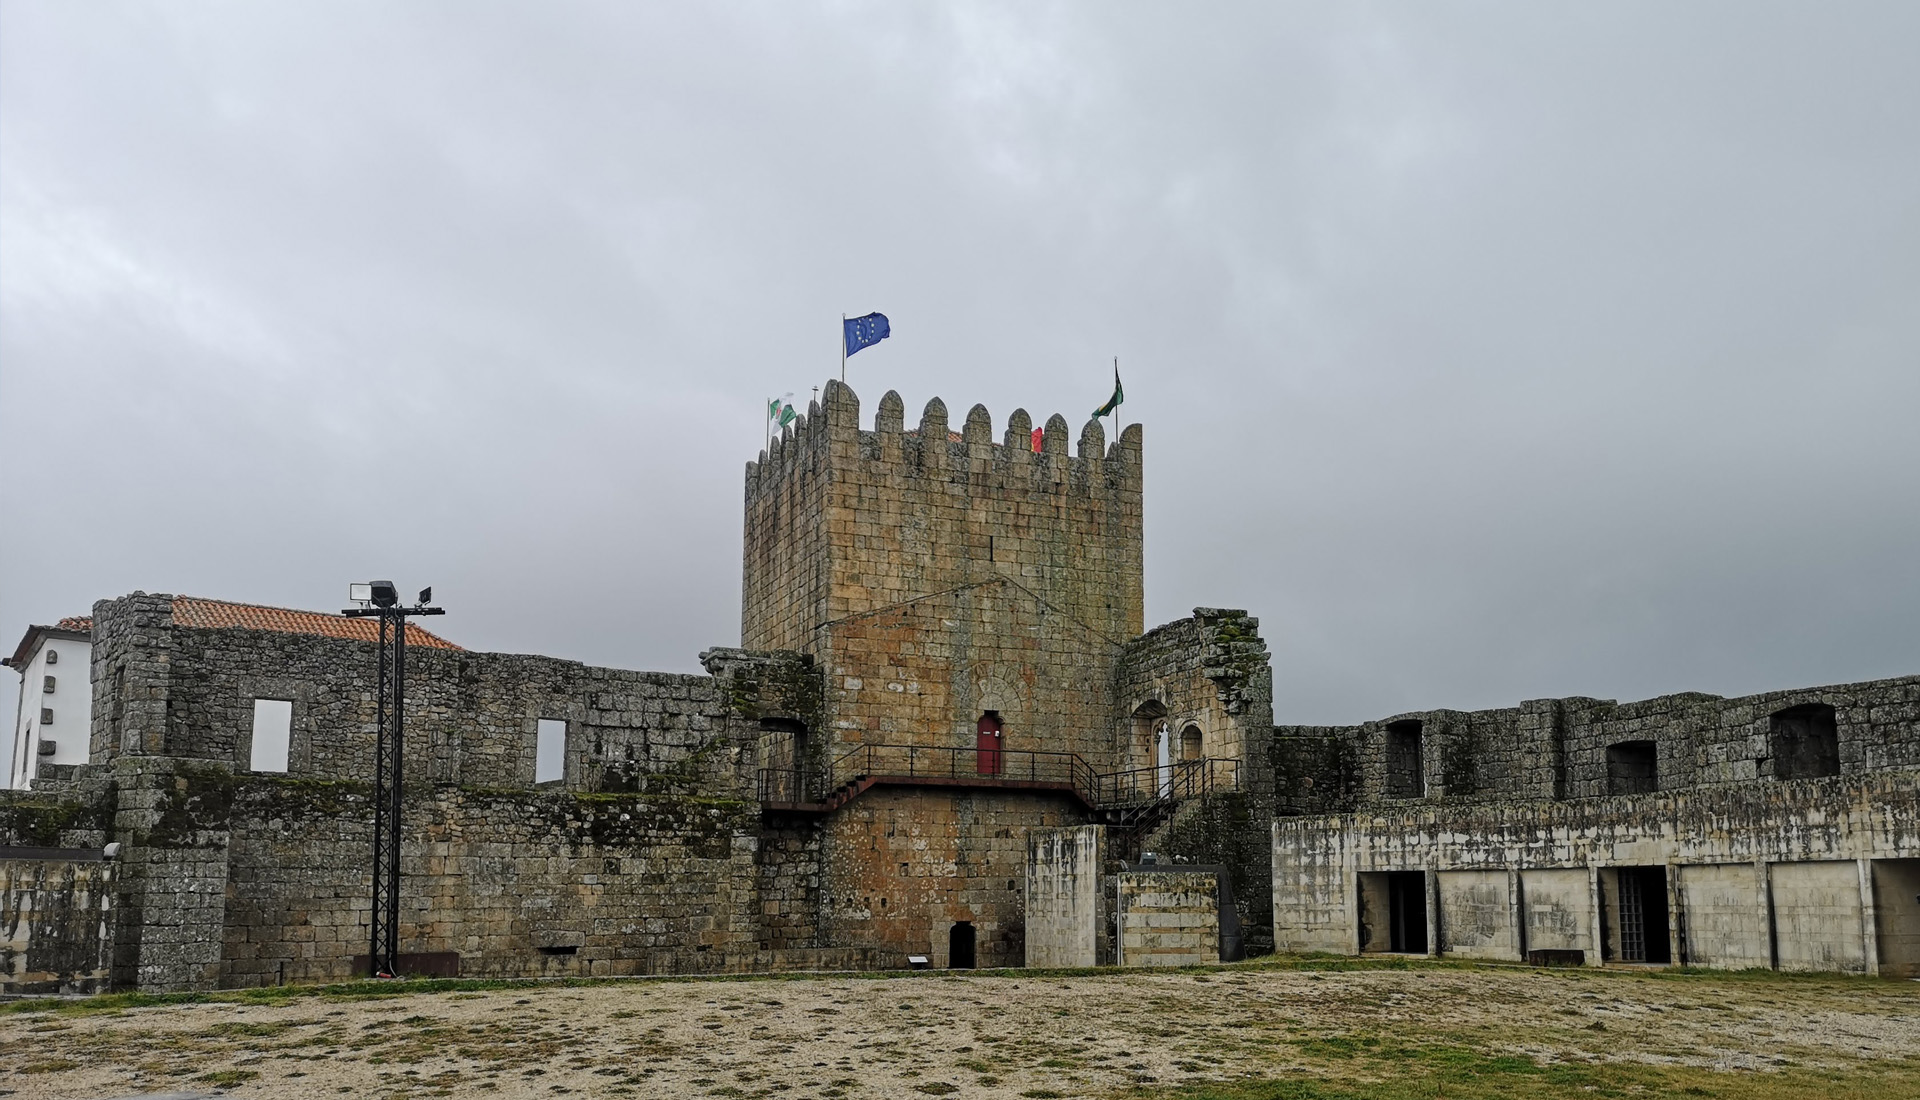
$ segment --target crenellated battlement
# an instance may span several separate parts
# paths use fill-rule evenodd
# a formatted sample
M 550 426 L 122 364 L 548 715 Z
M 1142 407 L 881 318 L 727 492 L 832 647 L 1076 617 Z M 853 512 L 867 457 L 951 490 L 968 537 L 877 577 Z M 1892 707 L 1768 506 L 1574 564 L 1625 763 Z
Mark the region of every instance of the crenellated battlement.
M 1000 442 L 994 442 L 991 412 L 982 404 L 973 405 L 959 431 L 952 430 L 946 405 L 938 396 L 929 401 L 916 428 L 904 427 L 904 405 L 898 393 L 890 390 L 881 398 L 870 431 L 859 428 L 859 399 L 848 386 L 830 380 L 824 395 L 745 467 L 747 499 L 784 490 L 787 478 L 805 475 L 833 453 L 832 442 L 858 445 L 854 453 L 864 462 L 898 466 L 903 476 L 948 478 L 963 470 L 971 481 L 983 478 L 995 489 L 1028 489 L 1043 485 L 1061 486 L 1069 493 L 1088 495 L 1139 486 L 1141 428 L 1133 424 L 1109 445 L 1099 419 L 1088 420 L 1070 454 L 1068 421 L 1056 413 L 1044 425 L 1040 449 L 1032 447 L 1032 420 L 1025 408 L 1013 411 Z M 944 440 L 944 446 L 928 446 L 927 440 Z
M 1141 630 L 1141 427 L 1131 424 L 1110 445 L 1099 421 L 1088 421 L 1074 442 L 1064 416 L 1049 416 L 1035 449 L 1031 415 L 1016 408 L 997 442 L 987 407 L 974 405 L 956 432 L 943 400 L 928 401 L 915 428 L 907 428 L 903 400 L 891 390 L 879 400 L 870 429 L 862 429 L 859 397 L 843 383 L 830 380 L 819 399 L 746 469 L 743 645 L 811 649 L 818 629 L 833 620 L 996 576 L 1011 577 L 1053 606 L 1103 634 L 1122 639 Z

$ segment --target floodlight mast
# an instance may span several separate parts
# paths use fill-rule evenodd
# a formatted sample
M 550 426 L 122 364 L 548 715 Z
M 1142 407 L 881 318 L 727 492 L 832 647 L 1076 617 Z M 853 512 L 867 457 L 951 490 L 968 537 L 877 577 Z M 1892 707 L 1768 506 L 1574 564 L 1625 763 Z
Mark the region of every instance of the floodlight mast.
M 375 767 L 374 771 L 372 901 L 370 915 L 368 976 L 388 979 L 399 976 L 399 903 L 404 744 L 406 618 L 412 615 L 443 615 L 444 609 L 425 606 L 432 589 L 423 590 L 421 603 L 413 607 L 400 607 L 396 587 L 389 581 L 350 584 L 350 598 L 360 606 L 342 611 L 346 617 L 378 617 Z

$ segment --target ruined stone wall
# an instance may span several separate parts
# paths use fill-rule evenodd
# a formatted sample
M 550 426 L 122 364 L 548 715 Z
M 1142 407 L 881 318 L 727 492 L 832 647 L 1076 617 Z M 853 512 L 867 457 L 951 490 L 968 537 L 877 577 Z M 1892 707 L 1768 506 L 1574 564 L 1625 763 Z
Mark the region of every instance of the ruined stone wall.
M 755 780 L 761 718 L 778 715 L 819 723 L 819 678 L 804 656 L 712 650 L 708 677 L 599 668 L 551 658 L 415 647 L 407 652 L 407 783 L 514 789 L 534 786 L 537 731 L 541 718 L 566 722 L 565 784 L 569 789 L 748 796 Z M 96 746 L 104 763 L 133 743 L 135 752 L 218 761 L 243 771 L 249 766 L 254 700 L 281 699 L 292 702 L 288 775 L 370 782 L 374 743 L 376 676 L 373 645 L 350 640 L 255 630 L 174 626 L 167 597 L 136 596 L 95 605 Z
M 824 946 L 871 946 L 891 965 L 903 965 L 907 955 L 927 955 L 935 967 L 947 966 L 950 927 L 957 921 L 975 925 L 979 966 L 1020 966 L 1025 957 L 1023 900 L 1028 830 L 1083 824 L 1083 812 L 1068 798 L 1048 794 L 879 787 L 864 794 L 826 820 L 822 859 L 826 906 L 822 916 Z
M 1241 784 L 1264 799 L 1269 791 L 1268 770 L 1257 765 L 1268 754 L 1272 731 L 1272 678 L 1267 649 L 1258 632 L 1258 620 L 1239 610 L 1195 608 L 1192 617 L 1166 624 L 1128 642 L 1114 673 L 1115 739 L 1125 747 L 1127 767 L 1146 768 L 1156 765 L 1155 729 L 1164 720 L 1174 739 L 1172 757 L 1179 760 L 1184 747 L 1182 738 L 1190 728 L 1200 733 L 1200 756 L 1241 761 Z
M 1775 779 L 1774 716 L 1807 703 L 1833 707 L 1840 775 L 1920 767 L 1920 676 L 1887 680 L 1782 691 L 1732 698 L 1689 692 L 1630 703 L 1580 698 L 1529 701 L 1518 707 L 1472 712 L 1441 710 L 1412 712 L 1351 727 L 1278 727 L 1272 756 L 1280 813 L 1312 813 L 1388 805 L 1403 799 L 1389 788 L 1388 744 L 1396 724 L 1419 723 L 1424 797 L 1545 799 L 1602 797 L 1609 792 L 1608 747 L 1631 742 L 1652 742 L 1657 756 L 1656 780 L 1658 790 Z

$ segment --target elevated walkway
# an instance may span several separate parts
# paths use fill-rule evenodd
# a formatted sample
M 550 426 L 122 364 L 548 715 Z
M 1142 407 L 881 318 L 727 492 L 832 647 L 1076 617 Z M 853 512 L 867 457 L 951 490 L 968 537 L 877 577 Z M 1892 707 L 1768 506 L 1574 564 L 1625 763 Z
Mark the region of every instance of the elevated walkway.
M 1222 790 L 1238 789 L 1238 760 L 1211 758 L 1183 761 L 1161 766 L 1101 772 L 1076 753 L 903 745 L 863 744 L 840 755 L 813 789 L 826 792 L 818 798 L 805 797 L 811 788 L 802 772 L 764 768 L 759 775 L 759 797 L 764 814 L 824 818 L 876 787 L 949 788 L 988 791 L 1056 793 L 1078 802 L 1093 823 L 1106 824 L 1117 833 L 1138 837 L 1168 819 L 1181 803 Z

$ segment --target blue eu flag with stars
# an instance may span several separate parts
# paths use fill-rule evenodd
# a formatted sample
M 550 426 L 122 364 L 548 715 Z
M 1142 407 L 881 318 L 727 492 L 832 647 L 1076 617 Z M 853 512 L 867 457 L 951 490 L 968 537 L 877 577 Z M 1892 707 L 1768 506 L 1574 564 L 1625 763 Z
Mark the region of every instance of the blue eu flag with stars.
M 890 336 L 889 319 L 883 314 L 876 312 L 860 317 L 843 320 L 844 354 L 849 356 Z

